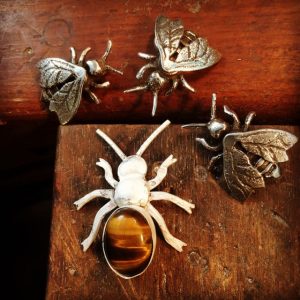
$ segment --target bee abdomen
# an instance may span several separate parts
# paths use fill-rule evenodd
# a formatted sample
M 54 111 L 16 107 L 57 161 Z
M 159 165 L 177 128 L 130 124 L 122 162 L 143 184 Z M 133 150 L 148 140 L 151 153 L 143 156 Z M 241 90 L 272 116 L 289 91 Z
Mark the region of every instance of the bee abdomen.
M 276 178 L 280 177 L 280 169 L 278 165 L 274 163 L 269 162 L 262 158 L 259 158 L 256 163 L 255 166 L 258 171 L 263 175 L 266 177 L 272 177 Z

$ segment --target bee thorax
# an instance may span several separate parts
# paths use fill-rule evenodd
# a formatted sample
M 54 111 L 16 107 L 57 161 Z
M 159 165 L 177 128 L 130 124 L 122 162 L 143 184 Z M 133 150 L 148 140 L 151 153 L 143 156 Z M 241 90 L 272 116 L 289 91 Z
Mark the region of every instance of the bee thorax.
M 149 90 L 153 91 L 157 91 L 163 87 L 168 80 L 168 79 L 161 75 L 158 71 L 155 71 L 151 73 L 148 80 L 148 86 Z
M 105 66 L 102 65 L 102 64 L 95 60 L 87 60 L 86 63 L 88 71 L 89 74 L 94 76 L 99 75 L 103 75 L 106 70 L 105 71 Z
M 114 200 L 119 207 L 121 207 L 125 205 L 136 205 L 144 207 L 148 203 L 149 199 L 149 190 L 148 188 L 145 180 L 141 178 L 135 178 L 130 178 L 121 180 L 118 184 L 115 190 Z

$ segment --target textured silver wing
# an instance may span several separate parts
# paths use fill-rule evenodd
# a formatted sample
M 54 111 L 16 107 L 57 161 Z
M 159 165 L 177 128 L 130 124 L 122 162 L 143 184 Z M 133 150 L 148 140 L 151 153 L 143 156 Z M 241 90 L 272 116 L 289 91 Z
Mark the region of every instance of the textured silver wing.
M 41 74 L 40 84 L 42 88 L 42 95 L 45 100 L 49 101 L 49 110 L 56 112 L 57 115 L 61 124 L 67 124 L 77 111 L 81 99 L 83 86 L 86 79 L 86 72 L 84 68 L 73 64 L 58 58 L 48 58 L 42 60 L 37 64 Z
M 272 163 L 282 162 L 288 160 L 286 151 L 297 142 L 297 137 L 285 131 L 269 129 L 264 129 L 246 132 L 232 133 L 226 135 L 223 141 L 223 152 L 224 156 L 223 163 L 223 174 L 227 185 L 233 197 L 240 200 L 245 200 L 256 188 L 260 188 L 265 186 L 263 175 L 253 166 L 252 166 L 247 154 L 237 148 L 237 144 L 239 144 L 247 151 L 257 155 Z
M 273 129 L 261 129 L 263 130 L 258 130 L 241 133 L 236 136 L 236 141 L 240 142 L 245 149 L 250 152 L 259 156 L 272 163 L 283 162 L 287 161 L 288 157 L 286 151 L 294 145 L 297 141 L 297 137 L 290 133 L 285 131 Z
M 181 49 L 175 61 L 176 62 L 170 61 L 166 61 L 163 66 L 164 70 L 171 73 L 174 72 L 182 72 L 199 70 L 207 68 L 213 65 L 219 61 L 222 55 L 216 50 L 210 47 L 206 39 L 199 37 L 187 46 Z
M 260 188 L 265 186 L 263 176 L 259 173 L 257 169 L 252 166 L 249 159 L 245 153 L 240 150 L 235 148 L 234 145 L 235 142 L 233 137 L 228 134 L 224 139 L 223 174 L 224 178 L 232 196 L 239 200 L 244 200 L 249 197 L 250 194 L 254 192 L 255 188 Z
M 179 44 L 184 32 L 184 28 L 180 20 L 175 20 L 173 21 L 163 16 L 159 16 L 156 21 L 155 28 L 155 44 L 159 51 L 161 64 L 163 67 L 165 61 L 169 61 L 170 56 L 175 53 L 179 46 Z

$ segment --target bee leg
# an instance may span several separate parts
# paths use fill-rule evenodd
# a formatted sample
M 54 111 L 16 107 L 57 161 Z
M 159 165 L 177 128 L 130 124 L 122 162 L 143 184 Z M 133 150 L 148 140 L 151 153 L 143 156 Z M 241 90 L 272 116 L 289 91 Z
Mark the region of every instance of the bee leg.
M 140 52 L 138 54 L 139 57 L 144 59 L 149 60 L 156 59 L 156 56 L 154 55 L 144 53 Z
M 107 45 L 107 47 L 102 57 L 103 61 L 107 61 L 106 60 L 111 50 L 112 46 L 112 41 L 110 40 L 108 40 Z
M 222 144 L 216 145 L 218 146 L 212 146 L 208 144 L 204 138 L 196 138 L 196 141 L 200 143 L 202 146 L 211 151 L 212 151 L 216 152 L 221 150 L 222 148 Z
M 100 228 L 101 223 L 105 215 L 117 207 L 117 206 L 113 200 L 111 200 L 102 207 L 97 213 L 94 219 L 92 229 L 89 235 L 81 244 L 83 247 L 83 251 L 85 252 L 91 245 L 96 238 L 98 234 L 98 232 Z
M 155 221 L 156 221 L 160 228 L 164 238 L 167 243 L 177 250 L 177 251 L 182 252 L 182 247 L 187 245 L 187 244 L 180 240 L 176 238 L 170 233 L 164 220 L 160 213 L 149 203 L 146 209 Z
M 153 91 L 153 103 L 152 112 L 152 116 L 154 116 L 156 112 L 157 106 L 158 95 L 158 91 Z
M 177 77 L 175 78 L 173 78 L 172 81 L 172 87 L 164 94 L 167 96 L 171 94 L 177 87 L 179 82 L 179 78 Z
M 153 63 L 149 63 L 145 65 L 137 72 L 136 77 L 138 79 L 142 79 L 143 76 L 146 70 L 152 68 L 156 68 L 156 65 Z
M 89 193 L 83 197 L 73 203 L 76 207 L 78 211 L 79 210 L 85 205 L 91 201 L 96 198 L 103 197 L 101 198 L 113 199 L 114 191 L 113 189 L 98 189 Z
M 148 85 L 147 84 L 138 86 L 135 87 L 124 91 L 124 93 L 129 93 L 143 90 L 147 90 L 148 89 Z
M 211 169 L 216 162 L 218 160 L 223 157 L 223 153 L 219 154 L 211 158 L 208 164 L 207 169 L 210 170 L 211 170 Z
M 76 53 L 74 48 L 72 47 L 70 47 L 71 57 L 71 62 L 72 64 L 76 64 Z
M 108 65 L 106 65 L 106 69 L 119 74 L 122 75 L 123 75 L 123 72 Z
M 149 181 L 147 181 L 151 191 L 153 189 L 160 184 L 167 174 L 168 167 L 173 164 L 178 160 L 174 158 L 173 159 L 173 155 L 171 155 L 161 164 L 156 172 L 157 173 L 156 177 Z
M 151 192 L 150 197 L 150 201 L 157 200 L 164 200 L 169 201 L 180 207 L 190 214 L 192 213 L 192 209 L 196 207 L 195 206 L 194 204 L 182 199 L 181 198 L 166 192 L 162 192 L 156 191 L 155 192 Z
M 252 120 L 255 115 L 255 112 L 250 112 L 246 117 L 245 121 L 244 130 L 242 131 L 246 132 L 247 131 Z
M 100 84 L 96 83 L 91 83 L 91 87 L 92 86 L 95 88 L 106 88 L 110 86 L 110 82 L 108 81 L 105 82 Z
M 182 74 L 180 77 L 180 80 L 183 86 L 184 87 L 192 92 L 195 92 L 195 89 L 188 84 L 188 83 L 183 76 Z
M 238 117 L 236 113 L 234 111 L 230 110 L 228 106 L 224 105 L 224 112 L 232 117 L 234 121 L 233 126 L 233 130 L 239 130 L 240 126 L 240 122 Z
M 96 165 L 104 169 L 105 173 L 105 178 L 108 183 L 114 188 L 116 188 L 118 181 L 114 179 L 112 171 L 112 169 L 109 163 L 103 159 L 101 159 L 100 157 L 99 162 L 96 163 Z
M 85 57 L 87 54 L 91 49 L 89 46 L 88 48 L 84 49 L 81 54 L 79 58 L 78 63 L 79 66 L 83 66 L 83 62 Z
M 97 104 L 101 103 L 100 102 L 97 96 L 92 92 L 91 92 L 89 88 L 85 88 L 85 90 L 93 101 Z

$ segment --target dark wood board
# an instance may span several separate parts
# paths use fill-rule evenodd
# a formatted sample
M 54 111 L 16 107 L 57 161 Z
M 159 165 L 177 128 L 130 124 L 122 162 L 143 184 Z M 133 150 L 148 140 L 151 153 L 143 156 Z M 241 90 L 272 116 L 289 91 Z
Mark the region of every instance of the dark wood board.
M 300 226 L 300 196 L 299 141 L 288 153 L 290 161 L 281 164 L 283 174 L 280 179 L 268 182 L 267 187 L 258 191 L 245 202 L 241 203 L 233 199 L 224 191 L 207 171 L 205 167 L 210 157 L 209 153 L 196 144 L 195 137 L 203 134 L 203 129 L 195 130 L 184 130 L 178 125 L 173 125 L 166 129 L 151 145 L 143 155 L 149 166 L 147 179 L 153 177 L 155 167 L 168 156 L 172 154 L 178 159 L 177 163 L 170 167 L 168 174 L 157 190 L 171 192 L 185 199 L 192 199 L 196 206 L 191 216 L 172 204 L 160 202 L 154 204 L 164 217 L 171 232 L 189 245 L 179 254 L 164 241 L 159 231 L 156 251 L 153 262 L 144 274 L 139 277 L 129 280 L 119 278 L 110 269 L 106 263 L 102 254 L 100 237 L 85 254 L 81 249 L 80 242 L 88 235 L 96 212 L 106 201 L 97 199 L 76 212 L 73 202 L 94 189 L 101 188 L 110 188 L 103 178 L 103 171 L 94 164 L 101 157 L 111 164 L 115 174 L 120 160 L 107 144 L 96 135 L 95 130 L 99 127 L 110 136 L 127 155 L 134 154 L 141 144 L 157 126 L 131 125 L 78 125 L 73 126 L 60 127 L 58 139 L 54 192 L 55 196 L 53 212 L 47 299 L 238 299 L 294 299 L 300 296 L 299 234 Z M 300 137 L 300 128 L 289 126 L 273 126 L 272 128 L 284 129 Z
M 261 0 L 239 1 L 228 0 L 146 1 L 131 0 L 127 1 L 55 1 L 43 0 L 38 2 L 33 0 L 19 1 L 1 1 L 0 10 L 0 119 L 4 122 L 17 119 L 19 120 L 56 119 L 40 101 L 39 75 L 35 65 L 41 58 L 54 57 L 69 59 L 69 47 L 73 46 L 79 51 L 89 46 L 93 48 L 88 58 L 96 58 L 101 56 L 105 48 L 107 39 L 113 40 L 113 46 L 109 61 L 111 65 L 124 70 L 124 76 L 113 75 L 107 77 L 112 82 L 110 90 L 95 91 L 102 101 L 98 106 L 88 100 L 83 101 L 74 122 L 135 123 L 152 123 L 159 122 L 167 117 L 173 121 L 181 123 L 196 119 L 205 121 L 210 108 L 211 92 L 217 92 L 220 106 L 225 102 L 244 116 L 251 110 L 255 110 L 259 116 L 254 121 L 258 124 L 295 124 L 299 122 L 300 104 L 299 83 L 300 57 L 299 53 L 300 43 L 300 2 L 296 0 L 281 0 L 265 1 Z M 223 58 L 217 65 L 208 70 L 187 75 L 187 81 L 199 91 L 194 94 L 180 88 L 171 97 L 160 96 L 157 115 L 153 120 L 151 116 L 152 98 L 151 94 L 123 94 L 123 90 L 139 84 L 134 75 L 145 62 L 137 56 L 137 52 L 157 53 L 153 41 L 155 18 L 161 14 L 174 18 L 181 18 L 187 28 L 208 39 L 211 45 L 222 53 Z

